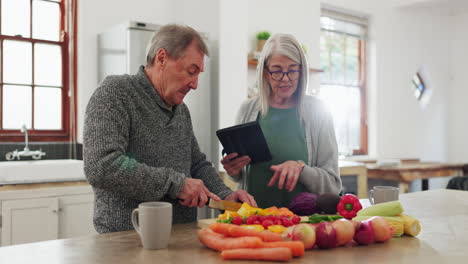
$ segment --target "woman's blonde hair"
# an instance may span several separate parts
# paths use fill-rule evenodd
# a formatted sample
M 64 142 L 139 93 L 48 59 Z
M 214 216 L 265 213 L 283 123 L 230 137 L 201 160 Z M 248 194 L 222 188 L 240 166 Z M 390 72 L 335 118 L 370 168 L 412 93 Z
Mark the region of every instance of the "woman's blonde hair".
M 271 91 L 270 85 L 265 77 L 265 72 L 268 62 L 272 55 L 283 55 L 298 63 L 301 67 L 301 74 L 296 91 L 293 95 L 297 105 L 297 110 L 301 121 L 302 119 L 304 111 L 303 99 L 308 85 L 309 71 L 308 63 L 303 49 L 295 37 L 289 34 L 284 34 L 278 33 L 270 37 L 266 42 L 257 65 L 257 81 L 259 92 L 260 108 L 262 116 L 266 116 L 269 108 L 269 98 Z

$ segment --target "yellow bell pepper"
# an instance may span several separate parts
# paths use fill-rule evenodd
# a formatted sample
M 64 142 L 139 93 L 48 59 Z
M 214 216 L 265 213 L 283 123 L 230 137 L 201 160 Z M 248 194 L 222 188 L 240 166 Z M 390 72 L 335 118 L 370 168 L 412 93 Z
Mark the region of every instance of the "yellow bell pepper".
M 226 220 L 230 218 L 232 218 L 236 216 L 240 216 L 237 212 L 228 210 L 224 210 L 226 211 L 224 213 L 219 215 L 217 219 L 220 220 Z
M 268 230 L 276 233 L 283 233 L 286 229 L 287 228 L 281 225 L 270 225 L 272 226 L 268 226 Z
M 264 227 L 261 225 L 253 224 L 255 225 L 241 225 L 241 227 L 242 227 L 255 230 L 258 231 L 264 231 Z
M 252 207 L 247 203 L 244 202 L 240 208 L 238 209 L 237 214 L 242 217 L 248 217 L 252 215 L 257 214 L 263 209 L 260 208 Z

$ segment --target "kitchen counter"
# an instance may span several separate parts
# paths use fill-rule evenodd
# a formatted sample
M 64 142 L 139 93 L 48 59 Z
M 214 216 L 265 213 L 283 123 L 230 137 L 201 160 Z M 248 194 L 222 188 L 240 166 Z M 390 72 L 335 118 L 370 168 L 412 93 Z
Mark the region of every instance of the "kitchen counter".
M 468 233 L 467 229 L 468 219 L 468 192 L 449 190 L 434 190 L 400 195 L 400 199 L 407 214 L 417 217 L 421 222 L 423 230 L 418 237 L 409 237 L 395 238 L 385 243 L 379 243 L 366 246 L 344 247 L 327 250 L 310 250 L 301 258 L 293 259 L 290 263 L 447 263 L 451 261 L 455 263 L 465 263 L 468 256 L 466 248 L 468 244 Z M 0 248 L 0 263 L 14 264 L 19 263 L 94 263 L 99 264 L 144 263 L 265 263 L 265 262 L 231 261 L 222 261 L 219 253 L 206 248 L 198 242 L 196 233 L 197 227 L 195 223 L 174 225 L 169 248 L 160 250 L 144 250 L 141 246 L 138 235 L 133 231 L 129 231 L 97 235 L 61 240 L 57 240 Z
M 72 187 L 85 186 L 89 186 L 89 183 L 85 180 L 78 180 L 74 181 L 59 181 L 55 182 L 39 183 L 14 184 L 12 184 L 0 185 L 0 191 L 7 191 L 28 190 L 36 189 L 51 188 Z

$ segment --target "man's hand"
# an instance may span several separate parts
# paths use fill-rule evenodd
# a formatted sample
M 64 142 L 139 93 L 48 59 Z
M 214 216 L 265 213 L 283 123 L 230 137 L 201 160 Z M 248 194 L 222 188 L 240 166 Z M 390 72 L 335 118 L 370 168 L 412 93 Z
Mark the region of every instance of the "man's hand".
M 221 162 L 223 165 L 223 167 L 230 176 L 234 176 L 238 174 L 239 174 L 240 170 L 250 163 L 251 160 L 249 156 L 243 156 L 236 158 L 239 155 L 236 153 L 231 153 L 225 156 L 224 156 Z
M 225 201 L 226 200 L 237 202 L 247 202 L 250 206 L 257 207 L 257 204 L 253 196 L 251 195 L 247 192 L 243 190 L 238 190 L 225 197 Z
M 202 180 L 198 179 L 189 178 L 185 178 L 185 181 L 183 189 L 178 197 L 181 201 L 180 202 L 182 205 L 190 207 L 197 207 L 195 206 L 201 207 L 205 206 L 208 200 L 208 197 L 213 199 L 216 201 L 222 200 L 215 194 L 210 192 L 204 184 Z
M 272 166 L 269 168 L 275 172 L 268 184 L 269 187 L 273 186 L 278 180 L 278 188 L 281 189 L 285 186 L 286 189 L 291 192 L 295 187 L 298 181 L 300 173 L 301 173 L 303 165 L 296 161 L 287 161 L 281 164 Z

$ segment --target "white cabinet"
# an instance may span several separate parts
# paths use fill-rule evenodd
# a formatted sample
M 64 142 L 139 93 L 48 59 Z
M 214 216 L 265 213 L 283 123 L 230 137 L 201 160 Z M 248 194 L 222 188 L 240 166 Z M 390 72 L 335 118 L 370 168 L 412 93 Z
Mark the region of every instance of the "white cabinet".
M 80 195 L 63 196 L 59 198 L 59 213 L 58 234 L 59 238 L 69 238 L 83 235 L 88 234 L 95 234 L 96 232 L 93 225 L 93 204 L 94 202 L 92 194 L 84 194 Z
M 1 246 L 25 243 L 36 242 L 45 240 L 56 239 L 58 234 L 57 226 L 58 224 L 58 198 L 40 198 L 38 199 L 10 200 L 2 201 L 1 213 L 2 217 L 2 225 Z
M 67 238 L 97 233 L 94 229 L 92 220 L 93 212 L 93 194 L 90 185 L 76 187 L 64 187 L 33 190 L 4 191 L 0 192 L 1 224 L 0 228 L 1 232 L 1 236 L 0 246 L 10 245 L 48 240 L 62 238 Z

